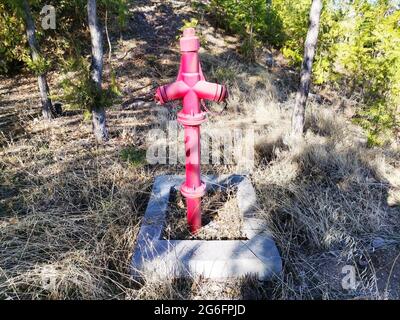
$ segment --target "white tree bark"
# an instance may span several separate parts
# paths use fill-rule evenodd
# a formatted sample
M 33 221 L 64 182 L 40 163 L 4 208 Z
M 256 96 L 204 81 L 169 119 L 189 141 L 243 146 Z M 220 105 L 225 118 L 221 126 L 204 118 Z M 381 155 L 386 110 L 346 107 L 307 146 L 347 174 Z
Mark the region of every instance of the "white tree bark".
M 102 80 L 103 62 L 103 43 L 102 34 L 98 20 L 96 4 L 96 0 L 88 0 L 87 4 L 88 22 L 91 36 L 92 54 L 92 58 L 90 70 L 93 84 L 97 92 L 97 98 L 95 104 L 91 106 L 93 131 L 96 139 L 99 142 L 103 142 L 108 140 L 108 134 L 106 124 L 106 115 L 104 107 L 101 103 Z
M 20 3 L 22 4 L 23 16 L 25 23 L 26 27 L 26 31 L 27 37 L 31 52 L 32 60 L 36 61 L 40 58 L 39 47 L 35 35 L 35 27 L 30 8 L 29 4 L 27 0 L 24 0 Z M 46 77 L 46 73 L 38 75 L 38 83 L 41 101 L 42 107 L 42 114 L 45 119 L 52 119 L 54 116 L 52 103 L 49 97 L 49 90 L 47 81 Z
M 312 71 L 312 66 L 318 39 L 320 17 L 322 9 L 322 0 L 313 0 L 310 11 L 309 20 L 310 21 L 307 36 L 305 42 L 304 54 L 301 72 L 300 75 L 300 84 L 297 92 L 295 104 L 292 116 L 292 127 L 291 131 L 293 136 L 302 136 L 304 129 L 306 105 L 311 81 Z

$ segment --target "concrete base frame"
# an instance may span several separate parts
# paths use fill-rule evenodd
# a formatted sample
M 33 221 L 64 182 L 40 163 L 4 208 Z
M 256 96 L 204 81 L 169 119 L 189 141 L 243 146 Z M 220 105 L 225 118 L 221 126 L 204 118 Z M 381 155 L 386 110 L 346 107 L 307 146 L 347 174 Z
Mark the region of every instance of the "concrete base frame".
M 168 206 L 172 191 L 179 192 L 179 188 L 184 180 L 184 176 L 166 175 L 156 177 L 150 199 L 140 229 L 132 258 L 132 275 L 139 278 L 144 272 L 147 278 L 151 277 L 162 278 L 172 278 L 201 276 L 212 279 L 219 280 L 253 274 L 260 280 L 266 280 L 282 271 L 282 262 L 279 252 L 264 220 L 256 217 L 258 207 L 255 191 L 249 179 L 241 175 L 219 176 L 206 176 L 202 178 L 207 184 L 207 190 L 224 190 L 235 188 L 238 207 L 243 217 L 243 233 L 248 240 L 162 240 L 162 232 L 166 222 Z

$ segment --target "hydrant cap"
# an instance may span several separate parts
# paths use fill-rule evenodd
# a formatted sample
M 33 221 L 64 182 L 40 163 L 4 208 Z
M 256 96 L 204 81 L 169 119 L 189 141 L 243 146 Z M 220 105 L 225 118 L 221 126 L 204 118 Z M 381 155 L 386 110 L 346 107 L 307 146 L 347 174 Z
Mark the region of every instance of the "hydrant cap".
M 194 28 L 187 28 L 183 30 L 183 35 L 180 39 L 180 51 L 183 52 L 194 52 L 199 50 L 200 46 L 200 42 L 198 37 L 196 36 Z
M 195 35 L 195 29 L 193 28 L 187 28 L 183 30 L 183 37 L 194 37 Z

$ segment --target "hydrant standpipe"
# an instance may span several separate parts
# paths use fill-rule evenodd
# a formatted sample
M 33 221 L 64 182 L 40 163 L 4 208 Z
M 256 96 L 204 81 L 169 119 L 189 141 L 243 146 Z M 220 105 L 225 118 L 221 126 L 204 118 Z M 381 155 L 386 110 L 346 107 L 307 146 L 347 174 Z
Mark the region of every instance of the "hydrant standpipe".
M 178 122 L 184 126 L 184 137 L 186 160 L 185 159 L 186 173 L 186 180 L 182 185 L 180 190 L 182 195 L 186 198 L 187 212 L 187 219 L 189 227 L 192 233 L 196 233 L 201 226 L 201 197 L 206 193 L 206 184 L 201 180 L 200 171 L 200 126 L 206 119 L 206 112 L 201 110 L 201 100 L 209 100 L 217 102 L 224 101 L 227 97 L 227 91 L 225 86 L 215 83 L 211 83 L 206 81 L 201 68 L 198 51 L 200 47 L 200 43 L 199 39 L 195 34 L 195 28 L 188 28 L 183 31 L 183 37 L 180 38 L 180 44 L 181 58 L 179 71 L 176 81 L 170 84 L 158 87 L 155 96 L 156 101 L 161 104 L 174 100 L 183 100 L 183 109 L 178 114 Z

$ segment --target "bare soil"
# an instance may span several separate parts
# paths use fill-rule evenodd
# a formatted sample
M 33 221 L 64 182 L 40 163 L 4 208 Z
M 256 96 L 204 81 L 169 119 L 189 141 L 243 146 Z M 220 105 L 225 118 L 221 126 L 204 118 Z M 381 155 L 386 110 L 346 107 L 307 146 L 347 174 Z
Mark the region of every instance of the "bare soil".
M 170 200 L 170 205 L 167 212 L 167 218 L 163 236 L 164 239 L 173 240 L 188 240 L 192 239 L 207 240 L 234 240 L 245 239 L 242 232 L 243 218 L 240 213 L 237 203 L 234 190 L 228 190 L 224 191 L 218 191 L 210 192 L 202 198 L 202 229 L 197 234 L 191 234 L 187 225 L 185 200 L 179 192 L 175 192 Z

